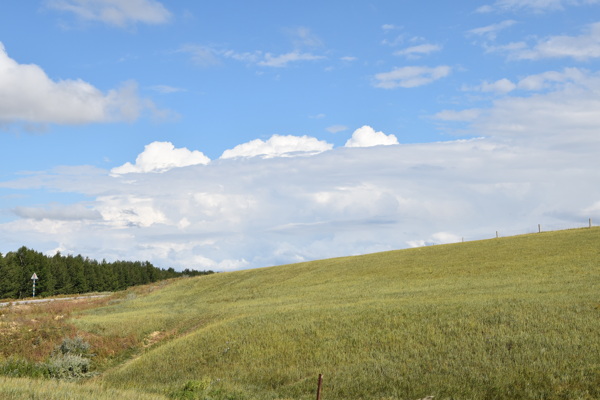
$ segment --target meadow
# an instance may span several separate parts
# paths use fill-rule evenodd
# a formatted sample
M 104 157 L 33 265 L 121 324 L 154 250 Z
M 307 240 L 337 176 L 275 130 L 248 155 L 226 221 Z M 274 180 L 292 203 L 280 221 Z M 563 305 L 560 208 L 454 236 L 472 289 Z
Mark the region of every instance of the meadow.
M 600 399 L 600 227 L 543 233 L 446 245 L 441 245 L 174 280 L 110 298 L 94 307 L 77 311 L 67 317 L 74 334 L 84 335 L 101 355 L 97 374 L 70 384 L 97 394 L 99 399 L 111 391 L 169 398 L 210 399 L 314 399 L 318 374 L 323 374 L 323 399 L 419 399 L 431 395 L 436 399 Z M 16 381 L 4 379 L 0 384 L 0 396 L 13 389 Z M 122 345 L 103 353 L 105 341 Z

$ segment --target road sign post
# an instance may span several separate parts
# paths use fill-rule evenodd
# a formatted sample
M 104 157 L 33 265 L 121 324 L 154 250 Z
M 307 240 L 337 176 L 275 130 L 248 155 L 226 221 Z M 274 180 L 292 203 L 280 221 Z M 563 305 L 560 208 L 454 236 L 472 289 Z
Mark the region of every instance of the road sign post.
M 34 272 L 31 278 L 31 279 L 33 282 L 33 297 L 35 297 L 35 292 L 36 280 L 38 280 L 38 278 L 35 272 Z

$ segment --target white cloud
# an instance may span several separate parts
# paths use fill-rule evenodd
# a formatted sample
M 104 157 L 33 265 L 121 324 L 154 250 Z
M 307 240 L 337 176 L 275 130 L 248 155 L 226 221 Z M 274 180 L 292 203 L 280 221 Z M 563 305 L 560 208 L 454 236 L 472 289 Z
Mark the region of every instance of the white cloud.
M 597 130 L 600 125 L 600 74 L 576 68 L 566 68 L 562 71 L 550 71 L 525 77 L 516 83 L 515 95 L 507 96 L 494 100 L 490 108 L 484 109 L 445 110 L 437 113 L 433 118 L 451 122 L 466 122 L 470 133 L 481 134 L 500 140 L 516 141 L 540 148 L 558 148 L 563 147 L 576 148 L 600 142 L 600 135 Z
M 334 134 L 337 133 L 344 131 L 348 129 L 348 127 L 344 125 L 333 125 L 326 128 L 327 131 Z
M 196 64 L 203 67 L 208 67 L 221 64 L 220 62 L 217 51 L 211 47 L 207 46 L 192 44 L 187 44 L 180 47 L 177 52 L 187 53 L 191 55 L 192 61 Z
M 266 141 L 260 139 L 256 139 L 246 143 L 238 145 L 232 149 L 226 150 L 220 158 L 224 159 L 240 157 L 249 157 L 262 156 L 266 158 L 298 155 L 315 154 L 332 149 L 333 145 L 315 138 L 306 136 L 299 137 L 290 135 L 286 136 L 278 135 L 274 135 Z
M 288 66 L 289 63 L 301 61 L 311 61 L 320 60 L 324 58 L 323 56 L 314 55 L 310 53 L 304 53 L 297 51 L 293 51 L 291 52 L 279 55 L 274 55 L 270 53 L 266 53 L 263 60 L 262 60 L 257 63 L 259 66 L 263 66 L 279 68 Z
M 518 59 L 531 59 L 556 58 L 571 57 L 578 60 L 586 60 L 600 57 L 600 22 L 589 25 L 585 32 L 579 36 L 554 36 L 547 39 L 536 44 L 534 48 L 530 50 L 525 50 L 513 55 Z
M 82 204 L 67 205 L 57 204 L 52 204 L 48 207 L 26 207 L 20 206 L 15 208 L 13 212 L 20 217 L 33 219 L 38 221 L 46 219 L 62 221 L 79 220 L 95 220 L 101 218 L 101 214 L 96 210 L 91 209 Z
M 266 67 L 281 68 L 290 66 L 288 64 L 304 61 L 317 61 L 325 58 L 325 57 L 295 50 L 284 54 L 277 55 L 267 52 L 258 51 L 241 53 L 231 49 L 222 49 L 210 46 L 191 44 L 187 44 L 178 48 L 177 52 L 187 53 L 191 55 L 192 61 L 199 66 L 206 67 L 216 66 L 222 63 L 221 59 L 224 58 L 246 63 L 250 65 L 256 65 Z
M 437 232 L 429 238 L 425 240 L 411 240 L 406 243 L 411 247 L 419 247 L 433 245 L 443 244 L 456 243 L 462 241 L 462 238 L 454 234 L 446 232 Z
M 582 141 L 581 137 L 563 136 L 563 143 L 580 140 L 581 147 L 565 146 L 553 149 L 529 145 L 526 139 L 506 145 L 490 139 L 348 149 L 339 148 L 309 157 L 224 159 L 205 165 L 194 165 L 172 169 L 161 174 L 141 173 L 134 176 L 99 176 L 97 170 L 67 169 L 0 183 L 0 187 L 41 188 L 85 195 L 88 200 L 82 205 L 102 219 L 57 213 L 42 215 L 26 210 L 19 219 L 0 224 L 1 251 L 13 250 L 25 242 L 42 251 L 60 247 L 98 259 L 146 259 L 162 267 L 236 269 L 402 248 L 417 245 L 494 237 L 496 229 L 503 234 L 524 233 L 541 223 L 549 229 L 571 227 L 599 216 L 600 188 L 581 182 L 594 182 L 597 176 L 599 141 Z
M 46 3 L 49 8 L 75 13 L 81 20 L 99 21 L 113 26 L 124 27 L 139 22 L 149 24 L 160 24 L 168 22 L 171 18 L 171 13 L 159 2 L 155 0 L 47 0 Z
M 351 138 L 346 142 L 345 147 L 369 147 L 383 145 L 394 145 L 399 143 L 395 135 L 391 134 L 387 135 L 380 131 L 375 131 L 371 126 L 364 126 L 355 130 Z
M 483 81 L 480 85 L 472 87 L 467 86 L 462 90 L 484 92 L 500 94 L 506 94 L 518 89 L 524 91 L 536 91 L 553 90 L 563 87 L 567 84 L 574 84 L 578 85 L 586 82 L 589 76 L 587 71 L 576 68 L 566 68 L 562 71 L 549 71 L 524 77 L 515 83 L 505 78 L 492 82 Z M 443 115 L 445 112 L 437 113 Z M 440 118 L 443 119 L 453 119 L 451 118 Z M 451 116 L 451 114 L 446 115 Z
M 481 114 L 483 110 L 477 109 L 466 109 L 464 110 L 444 110 L 439 112 L 434 115 L 434 118 L 437 119 L 447 121 L 456 121 L 467 122 L 476 120 Z
M 153 90 L 163 94 L 167 94 L 180 92 L 184 92 L 187 90 L 185 89 L 171 86 L 167 85 L 155 85 L 149 88 Z
M 521 79 L 518 83 L 518 88 L 523 90 L 534 91 L 538 91 L 551 88 L 553 89 L 560 85 L 567 83 L 579 83 L 587 80 L 588 74 L 586 71 L 575 68 L 565 68 L 562 72 L 556 71 L 549 71 L 542 73 L 528 76 Z
M 417 58 L 421 56 L 428 55 L 434 52 L 439 51 L 443 48 L 439 45 L 429 44 L 422 44 L 420 45 L 412 46 L 405 49 L 394 52 L 395 55 L 405 56 L 412 59 Z
M 405 88 L 410 88 L 425 85 L 449 75 L 452 69 L 448 66 L 428 67 L 418 66 L 408 66 L 406 67 L 396 68 L 389 72 L 379 73 L 375 75 L 375 82 L 373 86 L 386 89 L 392 89 L 400 87 Z
M 39 66 L 31 64 L 20 64 L 9 57 L 2 43 L 0 43 L 0 110 L 0 122 L 11 123 L 17 122 L 69 124 L 80 124 L 102 122 L 131 121 L 137 119 L 143 109 L 151 109 L 152 105 L 149 101 L 140 99 L 137 94 L 137 85 L 133 82 L 125 83 L 120 89 L 114 89 L 104 93 L 90 84 L 81 80 L 65 80 L 55 81 L 49 78 Z
M 381 29 L 385 31 L 389 31 L 394 30 L 401 29 L 401 28 L 393 24 L 383 24 L 381 27 Z
M 99 196 L 97 199 L 97 210 L 102 216 L 103 220 L 110 225 L 118 228 L 131 227 L 149 227 L 155 224 L 163 223 L 167 222 L 165 215 L 159 208 L 154 199 L 150 198 L 144 198 L 133 195 L 114 195 L 112 196 Z
M 67 167 L 22 176 L 16 180 L 0 182 L 0 187 L 17 193 L 35 189 L 84 196 L 86 200 L 72 205 L 72 211 L 51 204 L 14 210 L 19 218 L 0 223 L 0 252 L 11 251 L 25 243 L 41 251 L 62 248 L 97 259 L 146 259 L 161 267 L 237 269 L 395 249 L 418 245 L 487 238 L 536 231 L 538 222 L 548 230 L 586 226 L 589 218 L 600 221 L 600 186 L 594 184 L 598 178 L 600 143 L 600 73 L 572 68 L 523 77 L 524 87 L 516 89 L 486 108 L 440 112 L 438 116 L 464 123 L 467 129 L 485 138 L 433 143 L 334 149 L 306 157 L 260 157 L 224 158 L 206 165 L 183 166 L 160 173 L 144 173 L 110 176 L 110 172 L 89 167 Z M 303 145 L 257 151 L 275 144 L 258 141 L 238 154 L 280 154 L 305 148 L 309 138 L 295 138 Z M 282 138 L 287 146 L 293 140 Z
M 299 27 L 295 28 L 287 29 L 287 31 L 292 37 L 292 41 L 295 48 L 308 47 L 322 47 L 323 43 L 321 39 L 308 28 L 306 27 Z
M 517 85 L 505 78 L 492 82 L 483 81 L 479 86 L 471 89 L 483 92 L 491 92 L 495 93 L 504 94 L 508 93 L 516 89 Z
M 517 22 L 513 20 L 506 20 L 499 23 L 489 25 L 469 30 L 467 33 L 473 35 L 482 36 L 489 40 L 495 40 L 499 32 L 515 24 Z
M 477 12 L 490 12 L 495 10 L 504 11 L 513 11 L 530 10 L 535 12 L 552 11 L 562 10 L 567 6 L 573 6 L 597 4 L 600 3 L 600 0 L 498 0 L 492 5 L 488 5 L 478 8 Z
M 487 46 L 486 51 L 493 52 L 506 53 L 510 59 L 519 60 L 536 60 L 552 58 L 572 58 L 576 60 L 583 61 L 600 57 L 600 22 L 598 22 L 587 26 L 583 33 L 578 36 L 569 36 L 565 35 L 553 36 L 540 40 L 531 46 L 524 42 L 516 42 L 501 46 Z
M 111 173 L 117 175 L 131 173 L 164 172 L 170 169 L 174 168 L 200 164 L 205 166 L 211 160 L 198 150 L 191 151 L 186 148 L 175 148 L 173 144 L 169 142 L 160 142 L 156 141 L 146 145 L 144 151 L 137 156 L 135 165 L 128 162 L 121 166 L 112 169 Z

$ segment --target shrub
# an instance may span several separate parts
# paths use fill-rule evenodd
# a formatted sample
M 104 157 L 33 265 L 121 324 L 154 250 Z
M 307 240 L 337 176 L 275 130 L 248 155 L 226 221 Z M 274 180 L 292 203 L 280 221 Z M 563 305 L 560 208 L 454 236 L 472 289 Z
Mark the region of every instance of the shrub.
M 28 377 L 39 378 L 47 376 L 47 369 L 43 365 L 23 359 L 11 357 L 0 362 L 0 375 L 15 377 Z
M 49 376 L 58 379 L 74 379 L 89 376 L 90 370 L 90 345 L 80 337 L 78 336 L 74 338 L 65 338 L 61 344 L 54 351 L 52 356 L 46 365 Z
M 74 338 L 65 338 L 61 344 L 55 349 L 54 354 L 71 355 L 76 355 L 82 357 L 89 356 L 90 344 L 85 341 L 80 337 L 78 336 Z
M 202 399 L 211 385 L 211 379 L 207 377 L 204 377 L 200 380 L 193 380 L 187 381 L 183 387 L 175 392 L 172 396 L 176 399 L 189 400 Z
M 47 364 L 48 372 L 49 376 L 58 379 L 72 379 L 84 377 L 89 375 L 90 359 L 74 354 L 62 354 L 51 358 Z

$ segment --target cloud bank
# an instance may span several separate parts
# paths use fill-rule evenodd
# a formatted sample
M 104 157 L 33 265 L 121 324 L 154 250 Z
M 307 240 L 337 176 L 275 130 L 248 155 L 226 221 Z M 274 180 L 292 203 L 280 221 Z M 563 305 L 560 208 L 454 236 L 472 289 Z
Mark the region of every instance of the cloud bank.
M 422 144 L 397 144 L 396 138 L 367 126 L 356 129 L 344 147 L 336 147 L 311 137 L 275 136 L 267 140 L 255 140 L 226 151 L 220 159 L 209 162 L 200 151 L 177 148 L 167 142 L 151 142 L 134 162 L 109 171 L 88 167 L 67 167 L 33 173 L 0 184 L 1 188 L 23 192 L 41 190 L 75 194 L 86 198 L 67 208 L 51 204 L 13 209 L 13 219 L 0 224 L 0 243 L 13 250 L 24 243 L 34 244 L 35 249 L 81 253 L 97 259 L 143 259 L 165 267 L 231 270 L 426 245 L 494 237 L 497 230 L 502 235 L 535 232 L 539 223 L 545 230 L 586 226 L 588 219 L 600 220 L 600 187 L 594 184 L 598 177 L 600 145 L 600 76 L 580 68 L 560 71 L 547 71 L 512 83 L 517 87 L 492 101 L 488 108 L 441 111 L 436 118 L 442 123 L 460 124 L 482 138 Z

